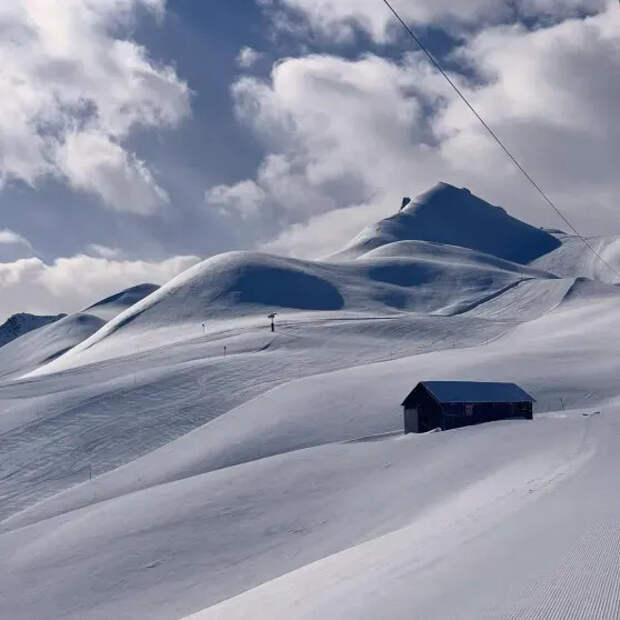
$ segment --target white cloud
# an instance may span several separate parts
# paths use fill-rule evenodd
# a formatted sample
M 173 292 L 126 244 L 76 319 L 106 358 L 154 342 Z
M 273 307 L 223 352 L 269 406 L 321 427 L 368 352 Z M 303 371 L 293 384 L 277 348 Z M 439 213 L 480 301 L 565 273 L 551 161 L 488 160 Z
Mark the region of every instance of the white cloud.
M 547 20 L 556 20 L 579 15 L 584 11 L 594 12 L 603 9 L 607 0 L 469 0 L 465 1 L 443 0 L 418 0 L 414 2 L 392 0 L 392 4 L 406 22 L 417 24 L 439 24 L 450 27 L 466 26 L 476 28 L 505 21 L 513 21 L 518 17 L 537 17 Z M 366 31 L 377 42 L 384 43 L 403 28 L 395 20 L 394 16 L 381 0 L 281 0 L 280 5 L 301 14 L 314 31 L 332 40 L 347 41 L 353 39 L 356 28 Z M 299 20 L 291 20 L 279 15 L 275 22 L 285 28 L 290 27 L 299 28 Z
M 144 162 L 125 150 L 102 133 L 89 131 L 67 133 L 64 143 L 57 149 L 57 166 L 66 176 L 71 186 L 75 189 L 96 193 L 111 207 L 118 210 L 133 212 L 140 214 L 148 214 L 169 201 L 166 192 L 157 185 Z
M 30 246 L 29 242 L 22 236 L 9 229 L 2 229 L 0 232 L 0 244 L 22 244 Z
M 245 181 L 265 192 L 260 215 L 271 209 L 281 224 L 277 238 L 265 247 L 289 253 L 311 255 L 333 249 L 334 231 L 349 232 L 351 217 L 364 213 L 371 221 L 397 210 L 402 196 L 413 194 L 441 180 L 468 187 L 490 201 L 503 204 L 510 212 L 535 224 L 561 225 L 450 89 L 417 52 L 397 62 L 371 55 L 355 60 L 316 55 L 285 59 L 275 65 L 269 82 L 245 76 L 232 87 L 239 116 L 261 139 L 269 151 L 253 179 Z M 620 13 L 610 0 L 606 11 L 594 17 L 571 19 L 531 31 L 519 26 L 498 26 L 486 29 L 455 54 L 477 74 L 476 82 L 452 75 L 483 115 L 584 233 L 596 234 L 620 229 L 615 209 L 620 186 L 615 164 L 620 160 L 620 129 L 617 123 L 617 104 L 620 94 Z
M 260 249 L 265 252 L 288 255 L 298 258 L 313 259 L 325 257 L 341 248 L 344 240 L 352 239 L 377 213 L 376 205 L 356 205 L 341 209 L 337 209 L 311 217 L 307 222 L 293 224 L 280 233 L 278 237 L 266 243 L 261 244 Z M 385 215 L 390 215 L 392 211 L 389 204 L 385 206 Z
M 225 185 L 221 185 L 215 186 L 207 190 L 205 194 L 205 201 L 210 205 L 214 206 L 224 212 L 231 208 L 236 210 L 244 217 L 257 214 L 260 207 L 264 201 L 266 194 L 253 180 L 245 180 L 231 186 Z
M 87 254 L 108 259 L 118 259 L 123 257 L 124 253 L 121 249 L 117 248 L 113 248 L 105 245 L 97 244 L 89 244 L 86 249 L 87 250 Z
M 0 323 L 13 313 L 24 312 L 47 314 L 76 311 L 112 294 L 134 285 L 145 282 L 161 284 L 197 262 L 199 258 L 192 256 L 177 256 L 162 261 L 116 260 L 79 255 L 73 257 L 56 259 L 52 264 L 47 264 L 35 257 L 22 259 L 9 263 L 0 263 L 0 298 L 2 302 L 0 309 Z
M 0 229 L 0 262 L 7 261 L 13 261 L 22 258 L 30 257 L 34 252 L 31 243 L 23 236 L 9 229 Z
M 262 57 L 261 53 L 249 46 L 245 46 L 241 48 L 237 57 L 237 63 L 241 68 L 246 69 L 250 68 Z
M 46 0 L 4 0 L 0 6 L 0 55 L 3 59 L 0 81 L 0 182 L 20 180 L 32 185 L 45 174 L 57 177 L 75 188 L 97 194 L 107 206 L 147 214 L 166 203 L 166 196 L 142 161 L 124 147 L 123 142 L 134 127 L 175 127 L 189 112 L 189 89 L 179 78 L 172 67 L 154 64 L 144 47 L 121 36 L 131 26 L 136 10 L 145 9 L 161 17 L 164 11 L 164 0 L 67 0 L 51 3 Z M 128 191 L 128 201 L 121 196 Z

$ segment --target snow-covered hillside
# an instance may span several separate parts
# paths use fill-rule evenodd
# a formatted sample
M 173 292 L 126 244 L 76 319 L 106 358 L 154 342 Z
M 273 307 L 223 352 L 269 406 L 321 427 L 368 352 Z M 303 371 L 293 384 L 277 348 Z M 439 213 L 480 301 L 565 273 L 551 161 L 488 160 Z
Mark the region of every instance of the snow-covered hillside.
M 124 290 L 108 297 L 86 308 L 84 312 L 94 315 L 106 321 L 112 319 L 123 311 L 158 289 L 160 286 L 149 283 L 143 283 Z
M 554 236 L 543 230 L 534 227 L 512 217 L 502 207 L 494 206 L 475 196 L 466 188 L 457 188 L 449 184 L 441 182 L 429 190 L 417 196 L 399 213 L 366 228 L 348 245 L 331 258 L 351 259 L 362 255 L 378 247 L 402 240 L 422 240 L 462 246 L 521 263 L 526 263 L 558 247 L 560 243 Z
M 465 192 L 444 184 L 421 196 L 401 214 L 370 228 L 329 261 L 311 262 L 244 251 L 220 255 L 200 263 L 111 317 L 89 307 L 93 331 L 65 353 L 41 365 L 45 330 L 82 315 L 74 315 L 15 341 L 22 348 L 12 359 L 38 358 L 19 378 L 0 354 L 0 515 L 0 618 L 178 618 L 196 613 L 198 618 L 454 618 L 619 617 L 615 560 L 620 502 L 615 491 L 620 437 L 620 361 L 614 344 L 620 332 L 620 289 L 595 269 L 572 239 L 533 228 Z M 537 399 L 535 421 L 511 420 L 440 433 L 402 436 L 401 400 L 418 381 L 427 379 L 503 380 L 517 382 Z M 268 313 L 277 312 L 275 334 L 269 330 Z
M 110 319 L 158 288 L 155 284 L 144 284 L 128 289 L 94 304 L 82 312 L 54 317 L 35 317 L 35 319 L 48 318 L 53 320 L 41 322 L 27 320 L 26 324 L 31 327 L 27 330 L 0 349 L 0 380 L 5 380 L 35 369 L 59 357 L 96 332 Z
M 53 315 L 35 315 L 27 313 L 18 313 L 8 318 L 0 327 L 0 347 L 21 336 L 33 330 L 48 324 L 59 320 L 65 316 L 65 314 Z

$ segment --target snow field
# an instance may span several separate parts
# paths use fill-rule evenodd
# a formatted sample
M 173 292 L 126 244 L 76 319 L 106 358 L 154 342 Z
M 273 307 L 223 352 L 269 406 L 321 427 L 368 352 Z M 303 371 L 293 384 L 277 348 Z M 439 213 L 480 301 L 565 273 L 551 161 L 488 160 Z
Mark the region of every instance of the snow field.
M 533 228 L 464 191 L 441 183 L 397 215 L 370 227 L 329 262 L 300 261 L 250 252 L 235 252 L 207 259 L 158 289 L 140 288 L 111 297 L 88 309 L 97 323 L 82 332 L 37 330 L 0 349 L 0 589 L 0 618 L 25 618 L 199 618 L 604 618 L 618 618 L 618 448 L 620 441 L 619 289 L 607 281 L 570 237 Z M 514 380 L 537 398 L 535 421 L 510 420 L 441 433 L 402 437 L 401 399 L 423 379 Z M 617 243 L 610 237 L 596 247 L 614 262 Z M 267 313 L 277 311 L 275 335 L 268 330 Z M 72 349 L 62 353 L 63 337 Z

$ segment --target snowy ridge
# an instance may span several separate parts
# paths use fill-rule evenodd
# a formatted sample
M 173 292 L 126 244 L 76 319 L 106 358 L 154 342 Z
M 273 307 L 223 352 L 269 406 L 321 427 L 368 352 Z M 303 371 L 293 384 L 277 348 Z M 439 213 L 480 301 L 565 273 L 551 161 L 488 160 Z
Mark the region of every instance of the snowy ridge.
M 0 381 L 19 376 L 48 363 L 62 355 L 96 332 L 111 318 L 158 288 L 155 284 L 143 284 L 129 289 L 94 304 L 82 312 L 54 317 L 34 317 L 34 323 L 30 315 L 15 315 L 27 317 L 26 322 L 28 326 L 27 333 L 15 338 L 7 345 L 0 348 Z M 39 319 L 46 319 L 41 326 Z
M 345 260 L 357 257 L 386 244 L 404 240 L 423 240 L 466 247 L 519 263 L 527 263 L 559 247 L 561 241 L 545 231 L 529 225 L 508 215 L 504 209 L 490 204 L 473 195 L 465 188 L 459 189 L 446 183 L 439 183 L 431 189 L 419 195 L 397 214 L 365 229 L 346 247 L 331 258 Z
M 47 316 L 36 315 L 25 313 L 20 313 L 10 316 L 0 327 L 0 347 L 17 338 L 33 330 L 63 318 L 66 314 L 62 314 Z
M 421 243 L 418 252 L 409 252 L 404 256 L 370 257 L 347 263 L 331 263 L 304 261 L 250 252 L 235 252 L 219 255 L 194 266 L 111 320 L 100 330 L 53 364 L 39 370 L 37 374 L 69 368 L 81 363 L 107 359 L 126 350 L 129 337 L 142 349 L 185 338 L 189 331 L 193 336 L 205 320 L 217 331 L 224 326 L 264 323 L 264 316 L 275 308 L 282 314 L 294 311 L 329 312 L 346 311 L 362 313 L 432 312 L 460 302 L 472 304 L 478 299 L 519 281 L 536 276 L 542 279 L 555 278 L 550 274 L 453 246 L 445 246 L 440 252 Z
M 159 285 L 148 283 L 144 283 L 129 288 L 106 298 L 88 307 L 83 311 L 94 315 L 106 321 L 110 320 L 126 309 L 152 293 L 158 289 Z
M 17 376 L 47 363 L 58 357 L 94 333 L 104 324 L 103 320 L 96 316 L 84 313 L 75 313 L 52 323 L 31 331 L 12 341 L 0 349 L 0 381 Z

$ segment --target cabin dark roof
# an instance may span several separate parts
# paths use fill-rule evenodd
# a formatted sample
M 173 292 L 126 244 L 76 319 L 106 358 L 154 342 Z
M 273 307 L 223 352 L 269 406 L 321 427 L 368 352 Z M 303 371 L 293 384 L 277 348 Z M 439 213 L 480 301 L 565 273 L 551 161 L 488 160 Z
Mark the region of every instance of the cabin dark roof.
M 535 399 L 528 394 L 517 385 L 513 383 L 495 382 L 449 381 L 424 381 L 418 384 L 424 386 L 440 403 L 452 403 L 511 402 L 535 402 Z

